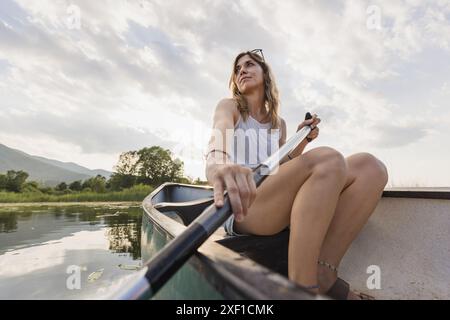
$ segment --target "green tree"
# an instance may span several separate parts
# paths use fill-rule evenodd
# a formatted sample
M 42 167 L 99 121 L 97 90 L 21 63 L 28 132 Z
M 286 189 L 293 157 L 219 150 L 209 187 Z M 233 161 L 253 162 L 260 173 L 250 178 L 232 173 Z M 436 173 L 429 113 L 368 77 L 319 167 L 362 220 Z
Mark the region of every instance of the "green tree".
M 84 180 L 82 184 L 82 190 L 87 189 L 87 188 L 91 189 L 90 185 L 91 181 L 90 179 L 86 179 L 88 180 Z
M 93 182 L 91 186 L 92 190 L 99 193 L 102 193 L 106 191 L 106 179 L 104 176 L 98 175 L 95 177 L 90 179 L 93 179 Z
M 173 182 L 176 182 L 186 184 L 193 184 L 192 179 L 189 177 L 182 177 Z
M 8 170 L 6 176 L 6 190 L 12 192 L 21 192 L 23 185 L 28 177 L 30 175 L 29 174 L 21 170 L 20 171 Z
M 64 191 L 67 190 L 67 186 L 68 187 L 66 183 L 64 182 L 59 183 L 56 187 L 56 190 L 60 191 Z
M 139 158 L 138 151 L 129 151 L 121 154 L 118 161 L 117 166 L 116 164 L 115 169 L 118 174 L 126 176 L 127 175 L 135 175 L 137 174 L 136 169 L 136 163 L 138 162 Z
M 38 189 L 39 187 L 39 183 L 36 181 L 29 181 L 25 183 L 24 186 L 24 187 L 27 186 L 34 187 L 32 188 Z
M 135 164 L 135 168 L 134 173 L 138 175 L 138 182 L 155 186 L 159 185 L 162 183 L 171 181 L 175 182 L 179 180 L 183 177 L 183 162 L 178 159 L 172 159 L 172 154 L 169 149 L 164 149 L 158 146 L 153 146 L 149 148 L 144 148 L 138 151 L 137 150 L 138 159 Z
M 50 187 L 46 186 L 41 186 L 43 187 L 39 187 L 39 191 L 45 194 L 52 194 L 54 193 L 54 189 Z
M 208 181 L 201 180 L 199 177 L 197 179 L 193 181 L 193 184 L 196 185 L 208 185 Z
M 121 153 L 117 164 L 115 167 L 116 172 L 111 175 L 109 182 L 112 190 L 117 191 L 124 189 L 129 188 L 135 185 L 137 181 L 136 163 L 139 159 L 138 151 L 129 151 Z
M 83 190 L 87 189 L 91 189 L 93 191 L 98 193 L 102 193 L 106 191 L 106 179 L 104 176 L 98 175 L 94 177 L 92 177 L 83 182 L 82 187 Z
M 22 192 L 39 193 L 41 192 L 39 188 L 39 183 L 35 181 L 28 181 L 30 182 L 25 182 L 22 187 Z
M 108 181 L 111 190 L 115 191 L 119 191 L 123 189 L 129 188 L 135 185 L 136 183 L 136 176 L 129 174 L 123 174 L 116 172 L 114 173 L 113 173 Z
M 82 189 L 82 184 L 80 180 L 76 180 L 78 181 L 72 181 L 74 182 L 70 183 L 69 188 L 70 190 L 75 191 L 81 191 Z
M 0 191 L 6 189 L 7 179 L 6 175 L 2 174 L 0 174 Z

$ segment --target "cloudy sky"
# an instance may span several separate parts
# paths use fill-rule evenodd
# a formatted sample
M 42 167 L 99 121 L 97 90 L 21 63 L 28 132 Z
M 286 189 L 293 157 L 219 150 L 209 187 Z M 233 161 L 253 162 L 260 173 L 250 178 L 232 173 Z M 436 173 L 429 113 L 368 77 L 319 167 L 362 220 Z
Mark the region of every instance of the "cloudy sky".
M 227 85 L 233 59 L 237 53 L 248 49 L 263 48 L 266 59 L 273 68 L 281 95 L 281 114 L 287 121 L 290 136 L 307 111 L 317 113 L 322 119 L 320 136 L 306 150 L 323 145 L 331 146 L 347 156 L 360 151 L 371 152 L 385 162 L 390 172 L 389 186 L 450 186 L 450 13 L 450 0 L 340 1 L 321 1 L 221 0 L 187 1 L 113 0 L 109 1 L 19 0 L 0 0 L 0 143 L 33 154 L 65 161 L 72 161 L 88 167 L 112 170 L 121 152 L 156 145 L 169 148 L 185 162 L 185 172 L 192 177 L 204 177 L 202 156 L 210 130 L 213 110 L 220 99 L 230 95 Z

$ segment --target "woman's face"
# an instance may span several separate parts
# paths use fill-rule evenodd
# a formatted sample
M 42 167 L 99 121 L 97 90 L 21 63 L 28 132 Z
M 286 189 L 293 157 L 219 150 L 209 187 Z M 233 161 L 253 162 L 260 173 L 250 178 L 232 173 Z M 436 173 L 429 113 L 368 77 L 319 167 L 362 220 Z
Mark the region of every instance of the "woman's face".
M 243 94 L 247 93 L 259 87 L 263 87 L 264 80 L 263 71 L 262 67 L 248 55 L 243 55 L 238 61 L 236 65 L 235 74 L 235 82 L 240 92 Z

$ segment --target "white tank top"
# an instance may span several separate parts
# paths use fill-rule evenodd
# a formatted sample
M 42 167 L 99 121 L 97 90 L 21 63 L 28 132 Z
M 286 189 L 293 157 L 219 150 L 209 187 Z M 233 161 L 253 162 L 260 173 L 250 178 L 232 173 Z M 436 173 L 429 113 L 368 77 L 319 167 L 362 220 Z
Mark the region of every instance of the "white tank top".
M 280 129 L 271 129 L 271 122 L 267 123 L 261 123 L 249 115 L 246 121 L 244 121 L 241 115 L 235 125 L 232 149 L 232 157 L 233 162 L 247 167 L 253 168 L 268 158 L 273 153 L 279 149 Z

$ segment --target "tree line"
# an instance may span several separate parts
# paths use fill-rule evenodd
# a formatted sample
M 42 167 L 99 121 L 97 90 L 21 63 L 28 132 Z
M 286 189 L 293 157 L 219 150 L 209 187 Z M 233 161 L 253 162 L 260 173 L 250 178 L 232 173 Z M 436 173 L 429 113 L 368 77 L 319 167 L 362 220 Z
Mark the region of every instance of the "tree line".
M 165 182 L 173 182 L 193 184 L 207 184 L 199 179 L 194 180 L 184 176 L 183 162 L 179 159 L 174 157 L 169 149 L 164 149 L 159 146 L 153 146 L 135 151 L 124 152 L 120 156 L 114 172 L 109 179 L 100 175 L 84 180 L 79 180 L 69 183 L 61 182 L 55 188 L 43 186 L 35 181 L 26 181 L 29 176 L 27 172 L 21 170 L 17 171 L 11 170 L 7 171 L 6 174 L 0 174 L 0 191 L 17 192 L 40 192 L 48 194 L 65 194 L 73 192 L 91 192 L 102 193 L 112 191 L 121 191 L 140 184 L 156 187 Z

